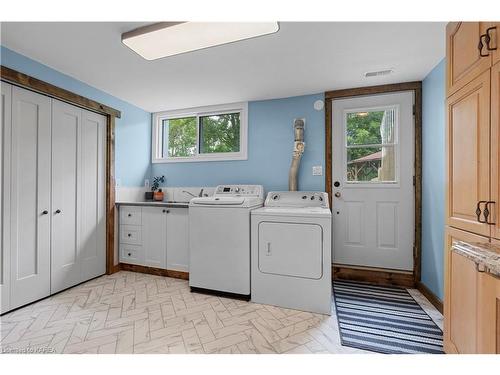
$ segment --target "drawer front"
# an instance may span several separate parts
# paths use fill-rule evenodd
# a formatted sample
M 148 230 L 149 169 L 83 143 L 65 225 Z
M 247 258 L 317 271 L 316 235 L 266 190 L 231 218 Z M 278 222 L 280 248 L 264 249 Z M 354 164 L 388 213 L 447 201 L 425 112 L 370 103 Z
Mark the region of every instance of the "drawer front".
M 127 244 L 138 245 L 142 245 L 142 226 L 126 225 L 120 225 L 120 243 Z
M 142 223 L 142 211 L 141 207 L 133 206 L 123 206 L 121 207 L 120 208 L 120 224 L 127 225 L 141 225 Z
M 144 252 L 142 247 L 140 246 L 126 244 L 122 244 L 120 247 L 120 262 L 124 263 L 140 265 L 144 264 Z

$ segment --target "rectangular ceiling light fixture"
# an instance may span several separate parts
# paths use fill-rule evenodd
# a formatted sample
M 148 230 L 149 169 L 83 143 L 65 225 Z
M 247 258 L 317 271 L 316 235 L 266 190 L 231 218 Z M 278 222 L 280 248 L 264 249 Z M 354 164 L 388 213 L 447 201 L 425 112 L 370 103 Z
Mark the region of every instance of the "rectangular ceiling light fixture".
M 139 28 L 122 34 L 122 42 L 145 59 L 152 60 L 216 46 L 274 33 L 279 30 L 279 26 L 278 22 L 244 22 L 240 23 L 232 22 L 162 22 Z

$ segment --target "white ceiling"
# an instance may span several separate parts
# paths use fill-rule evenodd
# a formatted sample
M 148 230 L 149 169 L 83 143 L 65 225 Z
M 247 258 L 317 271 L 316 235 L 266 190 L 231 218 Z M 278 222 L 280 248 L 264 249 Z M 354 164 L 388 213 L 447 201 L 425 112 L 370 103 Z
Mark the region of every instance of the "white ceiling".
M 144 24 L 142 23 L 1 23 L 1 44 L 6 47 L 151 112 L 214 104 L 284 97 L 323 92 L 327 90 L 420 80 L 445 56 L 445 23 L 422 23 L 282 22 L 278 33 L 262 37 L 152 61 L 146 61 L 121 43 L 121 34 Z M 393 68 L 395 73 L 385 77 L 365 78 L 364 72 Z

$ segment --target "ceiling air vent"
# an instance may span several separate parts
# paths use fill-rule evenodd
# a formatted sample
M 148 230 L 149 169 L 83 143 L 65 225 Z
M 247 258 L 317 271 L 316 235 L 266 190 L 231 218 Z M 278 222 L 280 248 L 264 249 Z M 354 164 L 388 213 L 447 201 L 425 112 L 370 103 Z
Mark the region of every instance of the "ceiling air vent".
M 393 69 L 388 69 L 384 70 L 368 72 L 365 73 L 365 77 L 372 77 L 383 76 L 388 75 L 394 72 Z

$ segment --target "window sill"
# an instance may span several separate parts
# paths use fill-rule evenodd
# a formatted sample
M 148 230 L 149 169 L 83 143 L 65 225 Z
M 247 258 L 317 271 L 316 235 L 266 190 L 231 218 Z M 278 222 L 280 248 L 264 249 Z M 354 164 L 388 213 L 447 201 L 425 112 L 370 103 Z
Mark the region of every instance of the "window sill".
M 221 156 L 209 156 L 187 157 L 183 158 L 183 157 L 163 159 L 153 159 L 152 162 L 153 164 L 170 163 L 192 163 L 201 162 L 224 161 L 237 161 L 248 160 L 247 155 L 240 155 L 228 156 L 230 155 Z

